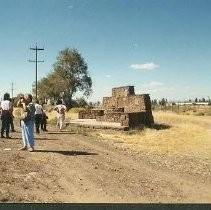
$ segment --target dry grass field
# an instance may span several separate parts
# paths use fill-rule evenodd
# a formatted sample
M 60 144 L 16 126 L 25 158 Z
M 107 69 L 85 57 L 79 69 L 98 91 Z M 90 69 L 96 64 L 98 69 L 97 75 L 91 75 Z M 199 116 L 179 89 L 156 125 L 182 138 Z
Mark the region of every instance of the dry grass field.
M 85 132 L 92 136 L 96 135 L 103 138 L 116 140 L 128 144 L 134 144 L 141 150 L 149 152 L 153 152 L 161 154 L 182 154 L 211 158 L 211 118 L 208 114 L 211 106 L 201 107 L 186 107 L 180 108 L 180 114 L 170 111 L 154 111 L 153 114 L 157 129 L 145 128 L 137 131 L 121 132 L 114 131 L 110 130 L 98 130 L 97 131 L 81 129 L 77 132 Z M 66 118 L 72 119 L 77 118 L 77 111 L 80 109 L 73 109 L 66 113 Z M 56 113 L 53 111 L 48 112 L 49 121 L 55 121 Z M 205 115 L 201 115 L 200 113 L 205 113 Z
M 206 158 L 211 158 L 211 117 L 209 116 L 180 115 L 170 112 L 165 112 L 159 111 L 153 113 L 154 118 L 157 125 L 161 127 L 160 130 L 148 128 L 145 128 L 142 130 L 132 132 L 125 132 L 125 133 L 113 131 L 97 131 L 96 134 L 104 138 L 111 139 L 115 139 L 123 142 L 129 144 L 134 144 L 142 150 L 162 154 L 183 154 L 196 156 L 200 156 Z M 161 128 L 164 127 L 164 129 Z
M 35 134 L 35 150 L 32 154 L 27 151 L 17 151 L 21 145 L 21 134 L 18 122 L 15 118 L 17 132 L 11 134 L 12 138 L 4 141 L 0 141 L 0 148 L 1 152 L 0 163 L 0 172 L 2 175 L 0 178 L 0 202 L 96 202 L 111 203 L 109 202 L 162 203 L 211 203 L 211 142 L 211 120 L 210 116 L 179 115 L 168 111 L 162 112 L 158 111 L 153 113 L 155 121 L 155 128 L 144 128 L 140 130 L 131 130 L 126 132 L 120 131 L 92 129 L 70 126 L 67 127 L 60 133 L 54 122 L 56 112 L 49 112 L 49 117 L 48 132 L 41 132 L 39 136 Z M 67 112 L 67 117 L 69 117 L 71 112 Z M 18 109 L 14 112 L 18 115 Z
M 91 130 L 87 129 L 71 128 L 78 132 L 86 133 L 93 136 L 103 137 L 102 138 L 115 140 L 123 143 L 136 145 L 139 149 L 144 151 L 162 154 L 183 154 L 203 157 L 206 158 L 211 158 L 211 117 L 208 115 L 198 116 L 200 115 L 195 115 L 195 111 L 191 115 L 189 110 L 188 114 L 179 114 L 169 111 L 154 111 L 153 114 L 156 126 L 155 129 L 150 128 L 146 128 L 136 131 L 121 132 L 109 130 Z M 49 118 L 49 122 L 55 122 L 56 114 L 53 110 L 47 113 Z M 72 119 L 77 117 L 75 112 L 76 110 L 71 110 L 66 113 L 66 118 Z M 18 109 L 15 109 L 15 116 L 18 117 L 19 113 Z M 200 109 L 200 113 L 204 111 Z

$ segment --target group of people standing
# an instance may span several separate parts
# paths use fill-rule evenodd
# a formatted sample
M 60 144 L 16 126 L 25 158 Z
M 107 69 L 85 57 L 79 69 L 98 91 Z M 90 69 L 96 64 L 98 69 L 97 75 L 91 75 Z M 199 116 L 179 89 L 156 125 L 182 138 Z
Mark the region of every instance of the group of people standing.
M 40 126 L 43 131 L 47 131 L 46 126 L 48 117 L 43 109 L 42 105 L 40 105 L 38 100 L 36 100 L 34 104 L 31 99 L 33 99 L 31 94 L 26 94 L 20 98 L 17 104 L 18 107 L 21 107 L 21 111 L 20 124 L 21 128 L 23 145 L 19 150 L 27 150 L 28 148 L 28 151 L 33 152 L 34 150 L 34 126 L 35 124 L 36 133 L 39 134 L 40 132 Z M 4 93 L 4 98 L 0 105 L 1 115 L 2 126 L 1 129 L 1 138 L 12 138 L 9 136 L 10 126 L 12 123 L 12 127 L 11 131 L 14 131 L 13 118 L 13 105 L 10 99 L 10 95 L 8 93 Z M 64 125 L 65 115 L 66 109 L 67 109 L 62 100 L 58 100 L 56 105 L 54 109 L 57 113 L 57 124 L 58 126 L 61 131 Z M 4 136 L 4 132 L 6 132 L 6 137 Z
M 35 103 L 35 121 L 36 133 L 39 134 L 40 132 L 40 128 L 41 126 L 41 130 L 46 131 L 47 131 L 47 128 L 46 128 L 48 116 L 46 114 L 46 110 L 43 109 L 42 105 L 39 104 L 39 100 L 36 100 Z
M 22 136 L 23 146 L 18 150 L 27 150 L 27 149 L 31 152 L 35 151 L 34 150 L 34 124 L 36 128 L 36 133 L 39 134 L 40 132 L 40 124 L 43 131 L 47 131 L 46 126 L 48 117 L 43 109 L 42 105 L 40 105 L 38 100 L 36 100 L 34 104 L 32 101 L 32 95 L 30 94 L 26 94 L 26 95 L 20 98 L 17 105 L 18 106 L 22 108 L 21 120 L 21 124 Z

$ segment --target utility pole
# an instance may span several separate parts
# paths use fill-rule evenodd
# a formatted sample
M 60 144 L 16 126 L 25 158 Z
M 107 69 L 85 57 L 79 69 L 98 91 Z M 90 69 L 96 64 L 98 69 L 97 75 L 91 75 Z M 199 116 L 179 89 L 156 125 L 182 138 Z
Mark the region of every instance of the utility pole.
M 12 81 L 11 86 L 12 84 L 11 91 L 12 94 L 11 95 L 12 102 L 13 100 L 13 95 L 14 87 L 14 83 Z
M 37 43 L 35 48 L 30 47 L 30 50 L 35 50 L 36 53 L 35 60 L 29 60 L 29 62 L 35 62 L 36 64 L 36 77 L 35 81 L 36 89 L 36 100 L 37 98 L 37 73 L 38 63 L 41 62 L 45 62 L 43 60 L 41 61 L 38 60 L 38 51 L 44 50 L 44 48 L 38 48 L 37 45 Z

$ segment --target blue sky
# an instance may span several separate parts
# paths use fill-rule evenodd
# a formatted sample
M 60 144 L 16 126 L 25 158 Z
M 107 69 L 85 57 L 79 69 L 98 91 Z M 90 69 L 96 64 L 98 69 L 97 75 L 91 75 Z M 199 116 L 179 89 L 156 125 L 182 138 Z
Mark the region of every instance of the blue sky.
M 38 79 L 46 76 L 51 70 L 59 51 L 67 47 L 77 48 L 88 64 L 90 74 L 93 80 L 93 93 L 89 100 L 94 101 L 101 100 L 103 96 L 111 96 L 111 87 L 134 85 L 136 94 L 149 93 L 152 99 L 157 98 L 163 98 L 181 100 L 198 97 L 211 97 L 210 87 L 211 69 L 211 0 L 205 0 L 0 0 L 0 44 L 1 48 L 0 55 L 0 95 L 7 91 L 11 92 L 11 83 L 14 83 L 14 95 L 21 92 L 31 92 L 32 84 L 35 80 L 35 64 L 27 61 L 34 58 L 36 54 L 28 49 L 36 44 L 46 49 L 39 53 L 39 59 L 46 61 L 38 65 Z

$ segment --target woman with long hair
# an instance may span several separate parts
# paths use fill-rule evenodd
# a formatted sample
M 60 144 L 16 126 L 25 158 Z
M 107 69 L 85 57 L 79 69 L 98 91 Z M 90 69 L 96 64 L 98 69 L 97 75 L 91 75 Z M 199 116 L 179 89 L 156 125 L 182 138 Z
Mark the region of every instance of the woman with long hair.
M 33 102 L 32 101 L 32 96 L 31 94 L 27 94 L 19 100 L 18 105 L 22 107 L 22 112 L 21 123 L 22 135 L 23 147 L 22 147 L 18 150 L 27 150 L 28 147 L 28 151 L 33 152 L 34 150 L 34 123 L 35 107 Z

